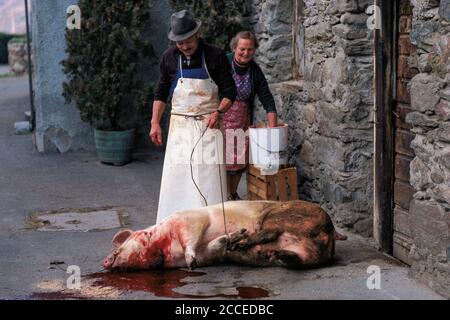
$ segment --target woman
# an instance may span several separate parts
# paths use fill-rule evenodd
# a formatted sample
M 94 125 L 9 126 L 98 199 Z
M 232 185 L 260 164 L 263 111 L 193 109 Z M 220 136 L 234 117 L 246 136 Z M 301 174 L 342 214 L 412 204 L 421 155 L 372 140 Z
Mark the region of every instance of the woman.
M 257 39 L 253 33 L 249 31 L 241 31 L 231 40 L 230 47 L 233 52 L 228 55 L 233 71 L 233 76 L 237 90 L 237 96 L 235 101 L 231 107 L 223 116 L 223 121 L 225 132 L 225 141 L 226 151 L 228 200 L 240 200 L 237 190 L 242 174 L 246 170 L 248 162 L 248 136 L 245 140 L 244 148 L 241 144 L 230 141 L 226 145 L 227 131 L 229 139 L 234 139 L 234 136 L 230 135 L 233 130 L 242 129 L 245 133 L 251 123 L 253 118 L 255 96 L 257 95 L 265 110 L 268 116 L 268 123 L 269 127 L 277 127 L 277 115 L 273 97 L 269 89 L 267 81 L 261 69 L 253 59 L 258 45 Z M 233 159 L 230 164 L 230 159 Z

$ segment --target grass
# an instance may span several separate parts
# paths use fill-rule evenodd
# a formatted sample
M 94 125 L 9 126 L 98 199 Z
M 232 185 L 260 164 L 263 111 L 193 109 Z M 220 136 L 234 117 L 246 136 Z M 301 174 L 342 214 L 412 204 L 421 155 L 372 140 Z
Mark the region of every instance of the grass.
M 13 72 L 11 71 L 5 74 L 0 74 L 0 79 L 3 78 L 9 78 L 18 76 Z

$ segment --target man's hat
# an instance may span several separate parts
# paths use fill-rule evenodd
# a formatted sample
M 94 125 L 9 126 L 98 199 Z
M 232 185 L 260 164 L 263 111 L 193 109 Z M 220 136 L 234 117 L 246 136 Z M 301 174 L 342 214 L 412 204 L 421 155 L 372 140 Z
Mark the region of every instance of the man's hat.
M 187 39 L 197 33 L 201 25 L 201 21 L 194 18 L 190 11 L 186 10 L 182 10 L 173 14 L 172 13 L 170 27 L 168 34 L 169 40 L 174 41 L 181 41 Z

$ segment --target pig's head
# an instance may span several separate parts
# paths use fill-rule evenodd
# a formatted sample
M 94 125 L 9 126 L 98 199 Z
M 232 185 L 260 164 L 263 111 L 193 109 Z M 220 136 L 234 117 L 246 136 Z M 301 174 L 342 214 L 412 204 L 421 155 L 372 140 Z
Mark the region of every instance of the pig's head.
M 105 259 L 102 264 L 103 267 L 108 270 L 119 270 L 123 271 L 128 270 L 135 270 L 156 268 L 162 266 L 164 262 L 163 248 L 159 245 L 159 241 L 155 241 L 155 230 L 153 227 L 148 229 L 134 232 L 128 229 L 120 231 L 115 235 L 112 241 L 113 246 L 112 251 Z

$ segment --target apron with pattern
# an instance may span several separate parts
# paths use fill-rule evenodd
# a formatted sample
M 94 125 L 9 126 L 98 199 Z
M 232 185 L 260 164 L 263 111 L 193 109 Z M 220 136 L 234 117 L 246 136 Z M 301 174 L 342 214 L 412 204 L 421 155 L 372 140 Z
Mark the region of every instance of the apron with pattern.
M 251 95 L 251 82 L 249 69 L 244 75 L 237 74 L 233 63 L 232 62 L 233 76 L 237 90 L 237 96 L 235 101 L 233 104 L 223 116 L 223 121 L 225 133 L 224 138 L 225 151 L 226 171 L 243 171 L 247 166 L 248 160 L 249 140 L 246 134 L 243 143 L 237 140 L 239 139 L 232 134 L 228 134 L 231 139 L 227 140 L 227 132 L 236 134 L 237 135 L 243 135 L 248 129 L 250 121 L 249 112 L 249 105 L 248 101 Z M 236 129 L 242 129 L 242 131 L 235 132 Z

